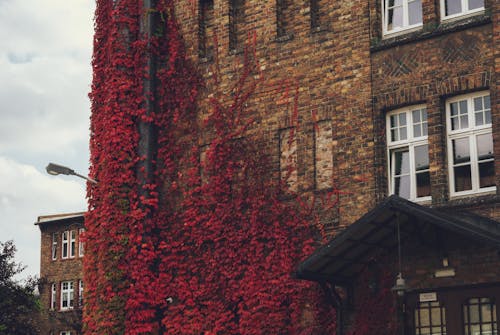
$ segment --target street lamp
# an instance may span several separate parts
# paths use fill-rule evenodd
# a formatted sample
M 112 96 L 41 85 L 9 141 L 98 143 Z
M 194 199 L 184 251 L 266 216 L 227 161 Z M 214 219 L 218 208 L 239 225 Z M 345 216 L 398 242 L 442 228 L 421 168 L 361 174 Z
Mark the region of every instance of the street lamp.
M 57 175 L 61 174 L 66 175 L 73 175 L 79 177 L 88 181 L 94 184 L 95 184 L 99 183 L 97 181 L 89 177 L 84 176 L 77 173 L 73 170 L 67 167 L 60 165 L 52 163 L 49 163 L 46 168 L 47 173 L 53 175 Z

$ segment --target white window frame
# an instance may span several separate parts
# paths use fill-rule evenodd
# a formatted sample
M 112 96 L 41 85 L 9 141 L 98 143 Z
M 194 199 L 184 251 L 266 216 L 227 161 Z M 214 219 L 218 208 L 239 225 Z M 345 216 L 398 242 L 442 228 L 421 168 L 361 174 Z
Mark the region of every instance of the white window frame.
M 83 257 L 84 255 L 84 244 L 82 240 L 82 235 L 84 234 L 85 230 L 84 228 L 80 228 L 79 230 L 79 234 L 78 239 L 79 240 L 78 247 L 78 253 L 79 257 Z
M 61 311 L 73 309 L 74 305 L 74 285 L 72 281 L 62 281 L 61 284 L 60 305 L 60 309 Z
M 61 252 L 61 257 L 62 259 L 66 259 L 69 258 L 69 231 L 63 231 L 61 235 L 61 247 L 62 245 Z
M 52 252 L 51 259 L 53 260 L 57 260 L 57 247 L 58 243 L 57 238 L 58 233 L 57 232 L 53 232 L 55 233 L 52 233 L 52 245 L 51 254 Z
M 469 0 L 461 0 L 462 12 L 459 13 L 446 16 L 446 1 L 448 0 L 440 0 L 441 14 L 441 20 L 443 21 L 448 20 L 452 20 L 456 18 L 460 18 L 466 16 L 470 16 L 479 14 L 484 12 L 485 11 L 484 2 L 483 0 L 483 7 L 482 7 L 475 9 L 469 10 Z
M 447 145 L 448 153 L 448 164 L 449 182 L 450 196 L 454 197 L 458 196 L 471 195 L 496 191 L 496 186 L 493 186 L 480 188 L 479 179 L 479 164 L 476 139 L 478 135 L 492 134 L 492 123 L 475 126 L 474 98 L 488 96 L 490 91 L 483 91 L 475 93 L 457 96 L 449 99 L 446 102 Z M 455 191 L 454 161 L 453 152 L 452 141 L 456 139 L 465 138 L 466 136 L 469 140 L 469 147 L 471 171 L 471 181 L 472 189 L 463 191 Z M 467 110 L 468 128 L 462 129 L 452 130 L 450 105 L 455 102 L 467 100 Z
M 83 280 L 79 280 L 79 285 L 78 302 L 78 306 L 81 307 L 83 306 L 84 289 L 84 285 Z
M 431 196 L 417 197 L 417 171 L 415 165 L 415 147 L 426 145 L 428 146 L 428 135 L 414 136 L 414 132 L 413 128 L 414 124 L 412 115 L 413 111 L 426 110 L 426 105 L 414 105 L 407 107 L 398 109 L 387 113 L 386 118 L 387 150 L 388 185 L 390 194 L 395 194 L 395 174 L 395 161 L 392 157 L 393 153 L 407 149 L 409 154 L 410 186 L 410 196 L 408 200 L 418 202 L 431 200 Z M 398 139 L 393 142 L 391 135 L 391 116 L 402 114 L 406 114 L 406 139 Z M 423 126 L 422 120 L 420 123 L 423 129 Z M 428 116 L 427 118 L 427 122 L 424 122 L 428 124 Z
M 412 2 L 416 0 L 403 0 L 403 26 L 388 30 L 388 20 L 389 16 L 388 14 L 389 8 L 388 4 L 389 0 L 381 0 L 382 8 L 382 17 L 383 35 L 391 35 L 409 31 L 410 30 L 416 30 L 423 27 L 423 22 L 411 25 L 409 23 L 409 2 Z M 423 20 L 423 11 L 422 13 L 422 22 Z
M 72 335 L 72 332 L 67 330 L 65 331 L 61 331 L 60 330 L 59 335 Z
M 70 230 L 69 233 L 70 238 L 69 249 L 69 258 L 75 258 L 76 254 L 76 231 L 74 230 Z
M 57 305 L 57 287 L 56 283 L 52 283 L 51 288 L 51 293 L 50 306 L 50 310 L 55 310 Z

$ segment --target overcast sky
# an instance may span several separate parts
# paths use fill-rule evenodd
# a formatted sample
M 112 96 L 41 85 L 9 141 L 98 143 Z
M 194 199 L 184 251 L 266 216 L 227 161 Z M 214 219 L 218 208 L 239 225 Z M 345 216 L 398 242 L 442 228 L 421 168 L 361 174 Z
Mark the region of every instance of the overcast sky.
M 85 181 L 72 177 L 50 176 L 44 170 L 49 161 L 72 167 L 82 174 L 87 174 L 89 161 L 88 147 L 90 104 L 88 98 L 91 79 L 91 61 L 93 29 L 94 0 L 0 0 L 0 242 L 13 239 L 18 249 L 17 260 L 27 266 L 22 277 L 39 274 L 40 242 L 40 231 L 34 223 L 39 215 L 86 211 Z

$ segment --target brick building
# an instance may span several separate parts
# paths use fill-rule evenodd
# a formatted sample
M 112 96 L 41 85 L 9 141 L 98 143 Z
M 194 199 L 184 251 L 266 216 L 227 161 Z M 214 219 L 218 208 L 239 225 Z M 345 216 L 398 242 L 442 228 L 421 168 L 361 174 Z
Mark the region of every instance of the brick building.
M 84 245 L 80 239 L 84 230 L 84 213 L 64 214 L 39 216 L 36 224 L 41 230 L 41 259 L 40 278 L 42 283 L 39 287 L 41 307 L 41 335 L 74 335 L 81 334 L 81 309 L 83 305 L 83 291 L 84 287 L 82 271 L 82 261 L 84 254 Z
M 500 74 L 500 2 L 493 0 L 414 0 L 292 1 L 199 0 L 194 2 L 180 1 L 178 15 L 190 56 L 198 65 L 208 84 L 218 64 L 221 83 L 218 88 L 228 93 L 243 57 L 243 46 L 249 33 L 256 32 L 255 56 L 268 83 L 259 87 L 248 103 L 256 125 L 247 135 L 253 136 L 274 154 L 277 178 L 286 176 L 289 187 L 299 192 L 322 194 L 334 188 L 349 191 L 341 196 L 339 211 L 324 212 L 323 222 L 333 239 L 298 267 L 297 277 L 321 282 L 341 318 L 348 299 L 355 307 L 339 323 L 338 334 L 347 327 L 355 312 L 360 273 L 371 267 L 374 273 L 390 271 L 395 279 L 399 271 L 406 280 L 404 328 L 411 334 L 497 334 L 499 317 L 495 302 L 500 300 L 500 233 Z M 340 286 L 350 293 L 342 300 L 336 291 Z M 213 86 L 208 85 L 202 100 L 214 94 Z M 198 140 L 201 146 L 210 143 L 210 133 Z M 288 164 L 294 164 L 294 173 L 286 174 Z M 399 245 L 401 249 L 401 268 L 397 267 Z M 298 110 L 297 120 L 293 116 L 292 107 Z M 290 129 L 294 129 L 295 138 L 289 139 Z

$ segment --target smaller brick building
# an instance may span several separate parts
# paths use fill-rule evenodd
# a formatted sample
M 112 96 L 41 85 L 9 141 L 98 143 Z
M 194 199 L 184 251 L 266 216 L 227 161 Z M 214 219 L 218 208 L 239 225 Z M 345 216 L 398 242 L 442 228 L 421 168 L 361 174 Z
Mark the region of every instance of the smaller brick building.
M 82 261 L 84 253 L 84 245 L 81 237 L 84 231 L 84 213 L 70 213 L 54 215 L 39 216 L 36 224 L 41 230 L 41 261 L 40 274 L 41 284 L 39 288 L 41 305 L 41 335 L 76 335 L 81 334 L 81 318 L 84 287 L 82 269 Z

